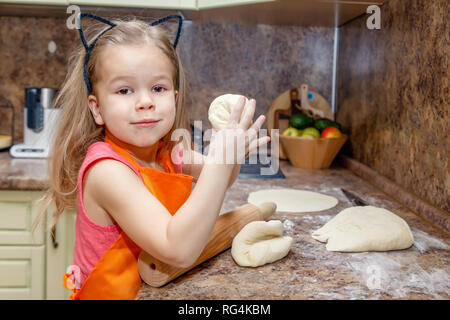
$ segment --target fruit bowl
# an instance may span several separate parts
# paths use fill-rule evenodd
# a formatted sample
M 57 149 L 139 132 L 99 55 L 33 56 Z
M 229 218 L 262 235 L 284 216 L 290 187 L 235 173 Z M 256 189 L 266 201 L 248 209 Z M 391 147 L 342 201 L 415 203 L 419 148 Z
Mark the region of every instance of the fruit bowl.
M 314 138 L 291 136 L 280 135 L 279 136 L 280 143 L 284 152 L 292 165 L 296 167 L 313 169 L 322 168 L 328 168 L 346 141 L 348 136 L 344 134 L 337 138 Z

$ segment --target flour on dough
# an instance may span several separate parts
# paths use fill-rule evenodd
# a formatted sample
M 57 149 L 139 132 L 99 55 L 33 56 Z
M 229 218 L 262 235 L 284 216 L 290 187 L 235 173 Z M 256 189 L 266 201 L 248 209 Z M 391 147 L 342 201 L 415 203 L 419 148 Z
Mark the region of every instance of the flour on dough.
M 327 242 L 326 249 L 329 251 L 354 252 L 371 251 L 384 251 L 405 249 L 410 247 L 413 243 L 414 239 L 408 224 L 401 218 L 388 210 L 372 206 L 357 206 L 344 209 L 322 227 L 312 233 L 312 237 L 317 240 L 323 242 Z
M 292 238 L 288 236 L 282 237 L 283 229 L 283 225 L 280 220 L 272 220 L 270 221 L 254 221 L 247 224 L 233 239 L 231 253 L 234 260 L 239 266 L 246 266 L 255 267 L 276 261 L 286 256 L 288 253 L 292 244 Z
M 338 200 L 334 197 L 315 192 L 295 189 L 266 189 L 250 193 L 246 202 L 256 205 L 266 202 L 275 202 L 277 206 L 277 211 L 297 213 L 323 211 L 332 208 L 338 203 Z
M 234 107 L 237 103 L 240 95 L 230 94 L 226 94 L 220 96 L 213 100 L 209 108 L 208 113 L 208 118 L 211 123 L 213 128 L 217 130 L 224 129 L 228 122 Z M 249 101 L 246 97 L 246 102 L 243 110 L 241 116 L 244 115 L 245 111 L 248 107 Z

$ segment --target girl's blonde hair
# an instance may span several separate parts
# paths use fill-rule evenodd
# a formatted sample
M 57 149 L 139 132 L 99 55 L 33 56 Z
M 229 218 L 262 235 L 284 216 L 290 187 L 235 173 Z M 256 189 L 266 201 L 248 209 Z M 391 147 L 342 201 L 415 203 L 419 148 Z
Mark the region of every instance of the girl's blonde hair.
M 48 161 L 49 183 L 49 188 L 39 201 L 44 204 L 33 225 L 33 231 L 37 227 L 54 200 L 56 211 L 52 221 L 49 225 L 49 230 L 55 225 L 59 217 L 66 208 L 77 209 L 77 184 L 78 172 L 85 157 L 88 147 L 95 142 L 104 140 L 104 129 L 96 124 L 90 111 L 87 98 L 89 94 L 83 75 L 84 60 L 86 52 L 84 47 L 81 43 L 69 58 L 68 69 L 66 77 L 55 99 L 54 104 L 62 109 L 57 129 L 54 136 L 52 151 Z M 93 89 L 98 78 L 97 62 L 101 52 L 108 49 L 110 45 L 138 45 L 149 44 L 157 46 L 172 61 L 174 86 L 178 93 L 175 121 L 171 129 L 163 139 L 163 146 L 167 148 L 170 155 L 177 141 L 171 141 L 172 132 L 178 128 L 183 128 L 189 131 L 189 123 L 184 107 L 185 82 L 184 71 L 179 58 L 166 32 L 160 26 L 151 26 L 147 23 L 135 18 L 125 20 L 111 20 L 116 26 L 102 35 L 96 43 L 90 55 L 87 70 Z M 83 31 L 88 45 L 110 26 L 102 23 L 95 23 Z

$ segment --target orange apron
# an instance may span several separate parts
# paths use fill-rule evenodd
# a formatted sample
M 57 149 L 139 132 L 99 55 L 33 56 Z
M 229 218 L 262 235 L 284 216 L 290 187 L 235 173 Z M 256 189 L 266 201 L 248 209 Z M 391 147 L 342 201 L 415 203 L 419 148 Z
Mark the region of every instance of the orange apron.
M 122 230 L 119 237 L 103 255 L 87 277 L 80 289 L 74 288 L 71 274 L 64 273 L 63 286 L 73 292 L 69 299 L 74 300 L 126 300 L 135 299 L 141 286 L 141 280 L 138 269 L 138 258 L 141 250 Z M 139 172 L 146 187 L 167 209 L 172 216 L 188 198 L 191 192 L 193 177 L 175 172 L 170 156 L 165 148 L 158 151 L 158 159 L 166 172 L 147 167 L 143 167 L 133 158 L 129 152 L 115 144 L 106 136 L 104 141 L 111 145 L 116 152 L 132 164 Z M 161 140 L 158 148 L 162 146 Z

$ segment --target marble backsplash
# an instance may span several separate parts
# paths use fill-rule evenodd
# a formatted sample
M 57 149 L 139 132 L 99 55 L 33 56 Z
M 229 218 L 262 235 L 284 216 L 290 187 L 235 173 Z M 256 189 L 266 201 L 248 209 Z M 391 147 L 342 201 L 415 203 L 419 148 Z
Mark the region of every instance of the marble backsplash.
M 343 152 L 368 166 L 429 203 L 445 211 L 450 211 L 450 183 L 449 160 L 450 153 L 449 96 L 450 23 L 448 18 L 450 11 L 450 3 L 445 0 L 391 0 L 381 7 L 381 30 L 367 30 L 366 25 L 367 15 L 356 19 L 340 28 L 338 95 L 338 110 L 337 119 L 351 138 L 344 147 Z
M 186 107 L 191 121 L 202 120 L 203 129 L 208 129 L 210 125 L 207 119 L 207 112 L 209 105 L 216 96 L 226 93 L 238 93 L 257 99 L 257 115 L 266 113 L 274 99 L 283 92 L 303 83 L 308 83 L 311 89 L 317 91 L 329 101 L 331 96 L 334 33 L 332 29 L 316 27 L 306 27 L 211 23 L 203 24 L 187 21 L 184 25 L 178 48 L 183 63 L 188 82 Z M 0 16 L 0 99 L 12 104 L 15 110 L 14 139 L 16 143 L 23 139 L 24 87 L 50 87 L 59 88 L 65 77 L 67 58 L 75 44 L 80 41 L 77 30 L 68 30 L 65 18 L 41 17 L 22 17 Z M 50 40 L 56 43 L 56 51 L 50 54 L 48 47 Z M 6 127 L 10 124 L 0 124 Z

